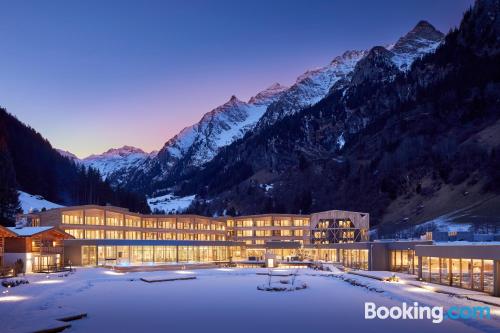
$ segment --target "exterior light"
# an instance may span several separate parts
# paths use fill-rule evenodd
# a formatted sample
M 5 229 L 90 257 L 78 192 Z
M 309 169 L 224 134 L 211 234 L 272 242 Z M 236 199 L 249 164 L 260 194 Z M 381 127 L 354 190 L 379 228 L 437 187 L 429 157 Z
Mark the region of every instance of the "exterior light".
M 411 292 L 415 292 L 422 293 L 429 292 L 431 291 L 424 288 L 415 287 L 411 287 L 406 289 Z
M 175 273 L 180 274 L 194 274 L 196 273 L 192 271 L 182 270 L 177 270 L 179 271 L 175 271 Z
M 43 280 L 35 282 L 37 284 L 55 284 L 65 282 L 62 280 Z
M 113 271 L 105 271 L 102 273 L 109 275 L 125 275 L 125 273 Z
M 13 302 L 20 301 L 28 299 L 28 297 L 24 296 L 2 296 L 4 297 L 0 297 L 0 302 Z

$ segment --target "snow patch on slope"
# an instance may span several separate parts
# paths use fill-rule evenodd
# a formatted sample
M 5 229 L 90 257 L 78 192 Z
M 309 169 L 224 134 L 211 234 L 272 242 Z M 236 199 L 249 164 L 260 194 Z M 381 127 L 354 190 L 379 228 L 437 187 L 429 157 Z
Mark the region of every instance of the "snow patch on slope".
M 470 224 L 457 223 L 453 221 L 461 215 L 454 215 L 454 213 L 449 213 L 451 214 L 446 214 L 426 222 L 419 226 L 424 229 L 428 228 L 433 229 L 437 231 L 452 232 L 464 232 L 469 231 L 473 226 Z
M 193 195 L 182 197 L 178 197 L 171 194 L 167 194 L 162 196 L 150 198 L 147 199 L 148 204 L 152 212 L 157 212 L 162 211 L 167 214 L 172 213 L 172 214 L 181 213 L 185 211 L 191 204 L 195 198 L 195 195 Z
M 38 195 L 33 195 L 22 191 L 18 191 L 20 204 L 23 213 L 29 213 L 35 211 L 40 211 L 45 208 L 46 210 L 54 208 L 59 208 L 64 206 L 45 200 L 42 196 Z

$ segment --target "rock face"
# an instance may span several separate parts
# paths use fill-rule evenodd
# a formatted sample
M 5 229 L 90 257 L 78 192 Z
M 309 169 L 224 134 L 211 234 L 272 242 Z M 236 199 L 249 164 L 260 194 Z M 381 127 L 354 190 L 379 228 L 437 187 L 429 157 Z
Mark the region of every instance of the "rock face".
M 366 56 L 358 62 L 358 63 L 355 67 L 350 83 L 351 86 L 356 86 L 364 82 L 382 82 L 390 80 L 399 72 L 397 67 L 392 60 L 394 53 L 381 46 L 376 46 L 370 50 Z

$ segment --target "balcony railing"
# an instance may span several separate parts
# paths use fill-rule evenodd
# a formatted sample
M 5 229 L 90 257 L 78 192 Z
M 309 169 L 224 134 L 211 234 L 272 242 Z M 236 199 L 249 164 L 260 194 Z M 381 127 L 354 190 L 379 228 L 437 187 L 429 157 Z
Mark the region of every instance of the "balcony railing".
M 61 246 L 51 247 L 53 246 L 44 246 L 39 248 L 39 251 L 33 251 L 36 252 L 40 252 L 40 254 L 61 254 L 64 252 L 64 248 Z

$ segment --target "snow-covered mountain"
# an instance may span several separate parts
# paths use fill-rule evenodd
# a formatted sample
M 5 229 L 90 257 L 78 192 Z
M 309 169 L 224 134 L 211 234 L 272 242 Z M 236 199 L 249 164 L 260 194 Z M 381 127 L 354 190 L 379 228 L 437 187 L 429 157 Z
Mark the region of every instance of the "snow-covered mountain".
M 388 47 L 389 50 L 393 52 L 394 55 L 391 60 L 397 65 L 400 70 L 406 71 L 410 68 L 413 61 L 429 53 L 434 52 L 444 39 L 444 34 L 436 29 L 427 21 L 420 21 L 412 30 L 402 37 L 392 46 Z
M 295 83 L 284 93 L 280 97 L 277 101 L 270 105 L 268 109 L 258 123 L 257 128 L 262 129 L 285 117 L 316 103 L 327 95 L 331 87 L 338 81 L 344 78 L 352 72 L 356 63 L 368 52 L 351 50 L 347 51 L 343 54 L 334 58 L 329 65 L 316 69 L 307 71 L 298 77 Z
M 272 104 L 270 106 L 257 125 L 257 129 L 264 128 L 285 117 L 301 110 L 316 103 L 327 95 L 332 87 L 338 82 L 347 81 L 352 73 L 357 63 L 362 59 L 368 55 L 369 51 L 365 50 L 360 51 L 350 50 L 339 56 L 335 57 L 331 63 L 326 66 L 313 70 L 308 71 L 297 78 L 296 83 L 291 88 L 281 95 L 280 99 Z M 412 30 L 402 37 L 395 44 L 388 46 L 389 58 L 400 71 L 406 71 L 416 59 L 435 50 L 443 40 L 444 34 L 437 30 L 429 23 L 425 21 L 420 21 Z
M 136 169 L 149 158 L 155 156 L 157 152 L 147 153 L 138 148 L 130 146 L 124 146 L 120 148 L 113 148 L 101 154 L 97 154 L 91 155 L 81 160 L 81 163 L 87 167 L 90 167 L 99 170 L 104 180 L 105 179 L 117 171 L 124 172 L 131 169 Z
M 276 83 L 254 96 L 247 102 L 242 101 L 233 95 L 227 102 L 205 114 L 198 123 L 184 129 L 177 135 L 168 141 L 158 153 L 158 158 L 162 163 L 164 167 L 172 167 L 179 159 L 184 159 L 183 165 L 198 167 L 202 165 L 213 158 L 221 148 L 230 144 L 236 140 L 242 138 L 245 133 L 253 128 L 264 113 L 269 105 L 280 98 L 280 97 L 288 88 Z
M 194 169 L 198 169 L 215 157 L 221 149 L 242 138 L 250 131 L 258 131 L 267 127 L 282 119 L 318 102 L 329 94 L 333 88 L 337 89 L 345 83 L 347 88 L 358 80 L 352 78 L 356 66 L 356 75 L 387 75 L 389 81 L 397 72 L 407 70 L 415 59 L 435 50 L 443 39 L 444 35 L 426 21 L 421 21 L 413 29 L 391 46 L 374 48 L 370 50 L 350 50 L 334 58 L 327 66 L 307 71 L 298 77 L 295 83 L 290 87 L 285 87 L 277 83 L 260 92 L 246 102 L 232 96 L 227 102 L 205 114 L 196 124 L 185 128 L 165 143 L 157 154 L 147 154 L 140 150 L 129 147 L 109 151 L 103 154 L 91 156 L 83 160 L 83 164 L 97 168 L 115 185 L 123 185 L 132 190 L 151 192 L 160 187 L 150 184 L 161 183 L 168 187 L 173 183 L 166 180 L 174 180 Z M 374 67 L 370 65 L 375 61 L 385 62 L 384 69 L 378 73 L 365 73 L 362 66 L 357 66 L 363 58 L 372 72 Z

